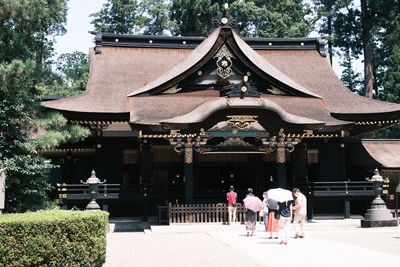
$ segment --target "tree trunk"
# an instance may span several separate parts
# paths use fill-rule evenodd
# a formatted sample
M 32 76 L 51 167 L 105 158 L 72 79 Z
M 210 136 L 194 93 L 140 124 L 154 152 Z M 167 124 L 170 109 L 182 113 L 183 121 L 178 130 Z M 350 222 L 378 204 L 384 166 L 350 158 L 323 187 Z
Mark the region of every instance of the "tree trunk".
M 370 12 L 368 6 L 368 0 L 361 0 L 362 22 L 362 38 L 363 42 L 364 60 L 364 83 L 365 97 L 372 98 L 373 96 L 373 52 L 371 38 L 371 17 Z
M 331 66 L 333 64 L 332 59 L 333 61 L 333 44 L 332 40 L 333 34 L 332 11 L 330 8 L 330 16 L 329 14 L 327 23 L 329 35 L 328 42 L 328 51 L 330 59 Z

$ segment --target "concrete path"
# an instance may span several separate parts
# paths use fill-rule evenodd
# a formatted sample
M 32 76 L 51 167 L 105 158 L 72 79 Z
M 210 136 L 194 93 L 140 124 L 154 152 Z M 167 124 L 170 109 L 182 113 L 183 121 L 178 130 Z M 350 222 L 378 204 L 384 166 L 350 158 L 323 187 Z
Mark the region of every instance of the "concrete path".
M 244 226 L 239 224 L 233 225 L 204 224 L 200 225 L 193 224 L 165 226 L 153 226 L 151 231 L 145 233 L 112 233 L 108 235 L 107 256 L 106 266 L 196 266 L 262 266 L 277 267 L 294 266 L 298 267 L 305 266 L 309 267 L 316 266 L 320 267 L 339 266 L 396 266 L 400 264 L 400 227 L 388 228 L 363 229 L 359 227 L 359 220 L 337 220 L 335 221 L 323 221 L 307 224 L 307 235 L 305 239 L 290 239 L 288 245 L 280 245 L 278 241 L 267 239 L 261 225 L 257 224 L 258 230 L 255 236 L 249 237 L 245 236 Z

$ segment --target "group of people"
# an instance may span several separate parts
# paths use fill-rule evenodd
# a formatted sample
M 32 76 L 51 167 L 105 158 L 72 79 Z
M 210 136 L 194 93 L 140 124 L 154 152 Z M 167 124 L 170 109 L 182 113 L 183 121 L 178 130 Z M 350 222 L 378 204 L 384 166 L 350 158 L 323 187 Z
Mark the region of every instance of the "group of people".
M 284 201 L 282 202 L 276 202 L 269 200 L 267 192 L 263 193 L 262 209 L 260 213 L 263 217 L 266 232 L 269 233 L 268 239 L 276 239 L 280 238 L 280 244 L 288 245 L 288 238 L 290 230 L 290 224 L 292 220 L 293 222 L 295 233 L 294 238 L 304 238 L 304 227 L 307 216 L 307 200 L 304 194 L 303 195 L 297 187 L 292 190 L 293 200 Z M 228 220 L 229 224 L 236 221 L 236 206 L 237 194 L 234 190 L 234 186 L 230 186 L 229 191 L 226 196 L 228 203 Z M 247 236 L 253 235 L 256 229 L 256 211 L 248 208 L 245 202 L 246 214 L 246 218 L 245 220 Z M 248 188 L 246 197 L 255 197 L 252 188 Z

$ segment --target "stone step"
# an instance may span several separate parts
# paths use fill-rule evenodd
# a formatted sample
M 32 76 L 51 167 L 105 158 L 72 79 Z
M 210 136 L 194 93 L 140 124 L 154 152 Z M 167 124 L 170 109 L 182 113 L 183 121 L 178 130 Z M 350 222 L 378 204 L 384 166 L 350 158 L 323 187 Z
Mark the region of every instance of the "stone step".
M 108 226 L 108 233 L 119 232 L 142 232 L 146 230 L 150 229 L 150 224 L 154 224 L 154 220 L 151 219 L 153 218 L 149 218 L 149 222 L 144 222 L 140 219 L 142 218 L 134 217 L 112 217 L 109 219 Z

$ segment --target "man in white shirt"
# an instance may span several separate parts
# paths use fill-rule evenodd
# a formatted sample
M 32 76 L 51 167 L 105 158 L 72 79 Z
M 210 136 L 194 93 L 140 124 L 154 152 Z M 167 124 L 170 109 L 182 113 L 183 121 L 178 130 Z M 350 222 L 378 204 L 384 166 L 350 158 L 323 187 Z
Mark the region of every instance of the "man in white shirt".
M 307 213 L 307 200 L 304 194 L 302 194 L 298 188 L 294 188 L 292 191 L 296 198 L 294 209 L 295 209 L 294 216 L 294 222 L 295 234 L 296 232 L 295 238 L 304 238 L 304 225 L 306 221 Z M 300 225 L 300 231 L 299 228 L 299 223 Z

